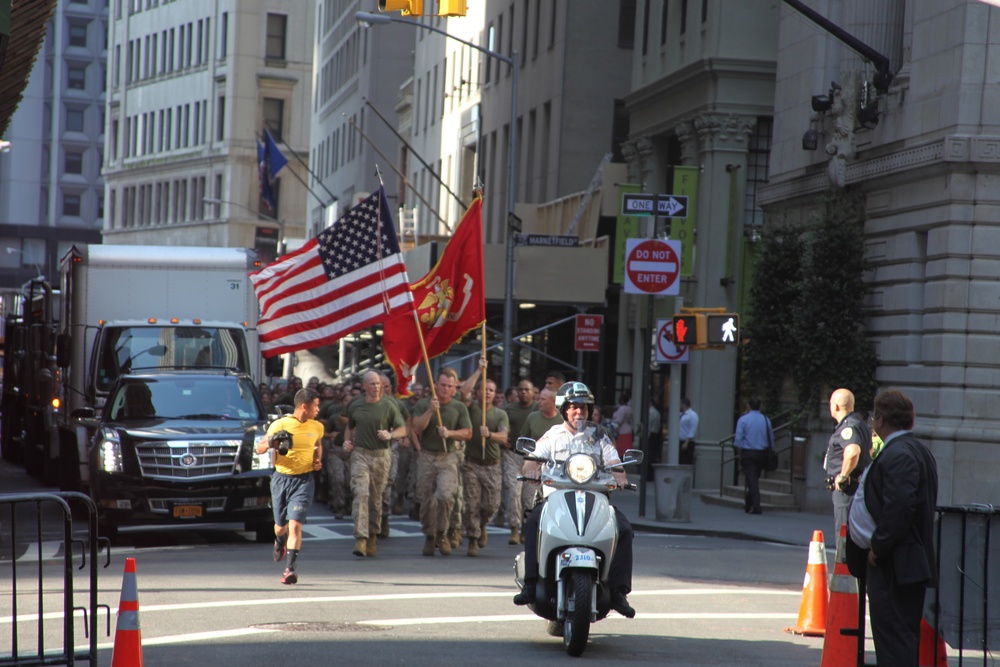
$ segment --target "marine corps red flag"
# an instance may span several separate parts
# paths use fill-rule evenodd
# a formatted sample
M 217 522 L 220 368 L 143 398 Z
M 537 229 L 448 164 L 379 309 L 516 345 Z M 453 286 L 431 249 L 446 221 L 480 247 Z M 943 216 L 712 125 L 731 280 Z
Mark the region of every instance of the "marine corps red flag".
M 435 267 L 419 281 L 411 286 L 417 317 L 406 313 L 387 319 L 383 324 L 383 352 L 396 372 L 398 393 L 403 396 L 409 395 L 408 388 L 417 367 L 423 359 L 417 326 L 419 321 L 429 359 L 441 355 L 470 331 L 480 326 L 485 320 L 485 302 L 481 199 L 477 197 L 463 217 Z

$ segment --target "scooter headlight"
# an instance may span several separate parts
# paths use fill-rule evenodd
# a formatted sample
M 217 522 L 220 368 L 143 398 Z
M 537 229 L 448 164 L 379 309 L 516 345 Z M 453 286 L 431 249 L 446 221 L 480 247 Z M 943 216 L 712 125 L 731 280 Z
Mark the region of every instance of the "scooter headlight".
M 583 484 L 588 482 L 597 474 L 597 464 L 591 456 L 583 454 L 576 454 L 569 457 L 565 464 L 565 473 L 574 483 Z

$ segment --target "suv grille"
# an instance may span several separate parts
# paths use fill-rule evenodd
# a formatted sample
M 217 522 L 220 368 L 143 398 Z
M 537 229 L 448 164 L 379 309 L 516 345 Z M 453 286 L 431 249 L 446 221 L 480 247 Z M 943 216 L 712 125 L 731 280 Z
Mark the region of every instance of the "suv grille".
M 194 479 L 233 474 L 240 445 L 239 440 L 220 440 L 207 442 L 185 441 L 159 442 L 136 445 L 136 451 L 143 476 L 154 478 L 173 479 Z

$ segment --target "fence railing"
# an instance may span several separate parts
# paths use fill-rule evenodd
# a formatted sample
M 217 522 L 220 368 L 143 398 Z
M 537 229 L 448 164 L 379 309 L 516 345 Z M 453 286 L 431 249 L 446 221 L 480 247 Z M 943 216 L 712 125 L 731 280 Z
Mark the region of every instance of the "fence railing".
M 103 568 L 110 564 L 110 542 L 97 536 L 97 508 L 89 497 L 78 492 L 0 495 L 0 567 L 8 560 L 11 573 L 10 604 L 11 611 L 9 653 L 0 652 L 0 666 L 75 665 L 77 661 L 88 661 L 92 665 L 97 665 L 97 608 L 106 610 L 106 636 L 110 636 L 110 607 L 98 604 L 98 552 L 104 547 L 107 554 Z M 75 604 L 74 560 L 79 553 L 79 570 L 87 569 L 87 603 L 81 607 Z M 76 651 L 75 620 L 78 611 L 82 615 L 84 636 L 89 640 L 85 650 Z M 73 507 L 86 514 L 86 526 L 79 540 L 74 536 Z M 45 563 L 60 559 L 61 571 L 56 583 L 45 576 Z

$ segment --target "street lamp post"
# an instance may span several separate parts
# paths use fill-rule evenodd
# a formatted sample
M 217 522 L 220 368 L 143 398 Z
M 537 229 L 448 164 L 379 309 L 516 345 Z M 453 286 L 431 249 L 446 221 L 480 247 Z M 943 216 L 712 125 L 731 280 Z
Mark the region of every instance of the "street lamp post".
M 280 237 L 277 252 L 279 257 L 284 254 L 287 241 L 285 231 L 285 221 L 249 208 L 242 204 L 229 200 L 225 200 L 206 196 L 202 198 L 204 203 L 214 205 L 227 204 L 231 206 L 235 206 L 275 224 L 278 226 Z
M 517 221 L 515 209 L 518 158 L 517 145 L 518 76 L 519 72 L 518 52 L 513 50 L 510 57 L 450 34 L 444 30 L 425 24 L 393 16 L 363 12 L 356 12 L 355 17 L 358 22 L 367 25 L 374 25 L 392 23 L 401 23 L 410 25 L 442 35 L 507 64 L 511 69 L 512 78 L 510 123 L 508 148 L 506 244 L 503 338 L 503 360 L 500 386 L 505 387 L 510 385 L 513 343 L 512 330 L 513 323 L 514 251 L 513 229 Z

